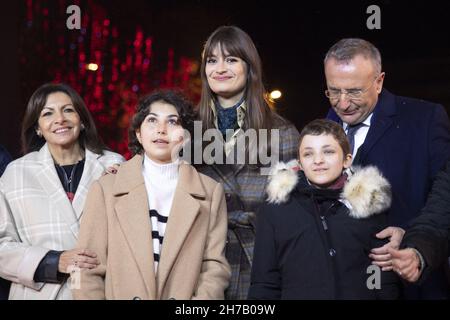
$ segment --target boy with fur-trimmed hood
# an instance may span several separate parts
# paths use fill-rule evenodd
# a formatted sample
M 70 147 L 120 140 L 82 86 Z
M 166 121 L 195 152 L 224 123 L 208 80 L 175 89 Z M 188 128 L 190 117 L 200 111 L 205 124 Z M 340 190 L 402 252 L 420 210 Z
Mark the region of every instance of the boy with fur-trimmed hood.
M 274 168 L 267 187 L 268 203 L 261 207 L 258 217 L 254 258 L 249 299 L 398 299 L 398 279 L 392 271 L 382 271 L 375 266 L 371 266 L 370 249 L 383 245 L 385 241 L 376 238 L 375 234 L 387 227 L 385 210 L 391 205 L 390 185 L 376 167 L 350 168 L 352 159 L 348 140 L 343 129 L 336 123 L 323 119 L 312 121 L 301 132 L 299 146 L 299 161 L 295 160 L 288 163 L 280 163 Z

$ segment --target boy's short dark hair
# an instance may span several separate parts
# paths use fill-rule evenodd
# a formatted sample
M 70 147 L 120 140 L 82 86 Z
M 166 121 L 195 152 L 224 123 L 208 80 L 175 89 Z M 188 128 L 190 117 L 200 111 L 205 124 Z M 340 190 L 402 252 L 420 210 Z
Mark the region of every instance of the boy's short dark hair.
M 300 134 L 299 142 L 298 146 L 300 146 L 304 136 L 309 135 L 318 136 L 324 134 L 333 136 L 342 148 L 344 156 L 351 153 L 350 148 L 349 142 L 345 133 L 342 127 L 337 123 L 333 121 L 325 119 L 316 119 L 307 124 L 303 129 Z
M 159 101 L 167 103 L 174 106 L 178 113 L 182 128 L 188 130 L 192 138 L 193 134 L 195 115 L 191 102 L 186 99 L 182 93 L 176 90 L 159 90 L 141 98 L 138 103 L 136 108 L 136 112 L 133 117 L 129 130 L 129 141 L 128 146 L 130 151 L 134 155 L 143 153 L 143 147 L 138 140 L 136 134 L 136 130 L 140 129 L 142 123 L 150 112 L 150 106 L 155 102 Z

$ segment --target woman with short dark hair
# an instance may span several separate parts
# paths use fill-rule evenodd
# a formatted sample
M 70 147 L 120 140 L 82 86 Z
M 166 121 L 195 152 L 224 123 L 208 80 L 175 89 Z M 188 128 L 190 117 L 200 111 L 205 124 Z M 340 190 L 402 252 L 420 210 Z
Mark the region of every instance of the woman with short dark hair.
M 68 85 L 48 83 L 38 88 L 30 98 L 24 117 L 22 129 L 22 148 L 24 156 L 10 163 L 0 180 L 0 276 L 12 282 L 9 299 L 72 299 L 67 280 L 69 272 L 73 267 L 84 268 L 95 268 L 98 263 L 95 252 L 88 248 L 74 249 L 78 236 L 79 224 L 88 190 L 92 182 L 103 174 L 107 168 L 124 160 L 122 156 L 106 150 L 99 138 L 91 115 L 79 94 Z

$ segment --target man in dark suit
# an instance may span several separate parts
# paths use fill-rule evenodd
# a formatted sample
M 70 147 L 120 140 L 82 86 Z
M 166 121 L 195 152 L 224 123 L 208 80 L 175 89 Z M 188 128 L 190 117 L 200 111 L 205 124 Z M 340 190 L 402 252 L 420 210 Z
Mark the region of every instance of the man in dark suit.
M 381 56 L 377 48 L 367 41 L 360 39 L 342 39 L 329 49 L 324 62 L 327 89 L 325 93 L 332 106 L 327 117 L 340 123 L 346 132 L 353 149 L 354 165 L 376 165 L 392 185 L 393 199 L 389 215 L 390 222 L 392 226 L 405 228 L 412 219 L 417 216 L 424 205 L 434 177 L 450 156 L 450 123 L 444 108 L 440 105 L 424 101 L 394 95 L 382 87 L 385 75 L 381 68 Z M 449 288 L 443 285 L 446 281 L 443 272 L 434 274 L 420 287 L 409 288 L 405 292 L 405 298 L 426 299 L 449 298 Z M 373 250 L 372 257 L 378 265 L 387 269 L 392 268 L 388 245 Z M 376 235 L 381 238 L 392 237 L 391 245 L 400 243 L 396 234 L 402 235 L 398 228 L 392 228 Z
M 8 164 L 12 159 L 10 155 L 5 148 L 1 145 L 0 146 L 0 178 Z M 0 300 L 7 300 L 9 291 L 10 283 L 4 279 L 0 278 Z

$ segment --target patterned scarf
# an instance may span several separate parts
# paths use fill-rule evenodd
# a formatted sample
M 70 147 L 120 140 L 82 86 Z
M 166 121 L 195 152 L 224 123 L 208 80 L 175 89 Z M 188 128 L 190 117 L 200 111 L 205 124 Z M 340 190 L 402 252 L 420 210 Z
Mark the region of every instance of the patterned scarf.
M 226 130 L 228 129 L 232 129 L 234 130 L 239 128 L 239 127 L 237 119 L 237 111 L 238 107 L 243 103 L 244 97 L 238 102 L 238 103 L 233 106 L 229 108 L 224 108 L 216 101 L 214 102 L 216 107 L 218 124 L 218 128 L 221 133 L 225 136 L 226 134 Z

